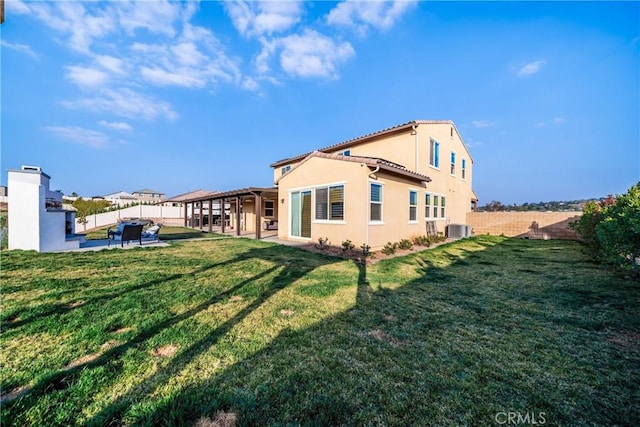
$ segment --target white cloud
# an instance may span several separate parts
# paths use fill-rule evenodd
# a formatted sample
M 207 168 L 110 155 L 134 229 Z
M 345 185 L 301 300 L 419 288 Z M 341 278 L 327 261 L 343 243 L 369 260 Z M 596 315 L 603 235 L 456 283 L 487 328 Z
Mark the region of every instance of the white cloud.
M 386 30 L 390 28 L 400 19 L 402 15 L 412 7 L 415 3 L 414 1 L 398 0 L 388 1 L 369 1 L 347 0 L 340 3 L 333 9 L 329 13 L 326 18 L 328 24 L 338 26 L 349 27 L 354 29 L 363 36 L 370 26 L 379 30 Z
M 46 126 L 44 129 L 54 134 L 60 138 L 71 142 L 96 148 L 106 148 L 109 144 L 109 136 L 99 131 L 73 126 Z
M 159 117 L 163 117 L 172 120 L 178 119 L 178 114 L 174 111 L 168 103 L 156 100 L 127 88 L 121 88 L 119 89 L 102 89 L 96 96 L 72 101 L 63 101 L 62 105 L 68 108 L 77 109 L 86 109 L 94 112 L 114 114 L 133 119 L 142 118 L 148 120 L 153 120 Z
M 113 73 L 118 74 L 125 74 L 124 62 L 122 59 L 107 55 L 95 55 L 95 62 L 102 67 L 107 70 Z
M 485 128 L 490 126 L 490 122 L 487 120 L 474 120 L 476 121 L 472 121 L 472 126 L 476 128 Z
M 24 1 L 17 0 L 6 0 L 5 4 L 7 15 L 16 14 L 28 14 L 31 12 L 29 8 Z
M 288 30 L 298 23 L 303 12 L 302 4 L 297 1 L 277 1 L 255 2 L 239 1 L 241 2 L 224 2 L 224 6 L 231 19 L 234 26 L 241 34 L 247 37 L 255 36 L 268 35 Z
M 556 124 L 562 124 L 566 122 L 566 119 L 562 117 L 559 116 L 559 117 L 554 118 L 553 122 Z
M 545 123 L 543 122 L 538 122 L 533 126 L 540 128 L 545 126 Z
M 104 120 L 102 120 L 98 122 L 99 125 L 104 127 L 116 130 L 125 131 L 129 131 L 134 130 L 132 126 L 124 122 L 108 122 Z
M 3 39 L 4 40 L 0 40 L 0 44 L 5 47 L 16 51 L 24 54 L 32 58 L 32 59 L 39 60 L 39 56 L 32 50 L 30 46 L 22 44 L 16 43 L 11 43 Z
M 259 85 L 257 81 L 254 79 L 249 77 L 245 79 L 244 79 L 241 85 L 242 88 L 251 91 L 255 91 L 259 89 Z
M 108 77 L 106 73 L 96 69 L 79 66 L 66 66 L 67 71 L 65 75 L 67 79 L 80 86 L 85 87 L 89 87 L 102 86 L 107 81 Z
M 174 22 L 180 18 L 182 13 L 182 9 L 179 2 L 174 3 L 164 0 L 157 0 L 153 1 L 137 1 L 115 2 L 115 11 L 118 16 L 118 20 L 120 25 L 129 35 L 133 35 L 137 29 L 144 29 L 152 33 L 159 34 L 163 34 L 173 38 L 176 32 L 174 26 Z
M 545 65 L 546 61 L 542 60 L 538 60 L 529 63 L 521 67 L 517 72 L 520 77 L 525 77 L 533 75 L 539 72 L 544 65 Z
M 322 77 L 337 78 L 336 66 L 345 61 L 354 55 L 354 51 L 351 45 L 347 42 L 337 44 L 334 40 L 315 31 L 311 30 L 306 30 L 300 35 L 296 34 L 280 39 L 279 44 L 282 49 L 280 56 L 280 63 L 284 71 L 290 75 L 302 77 Z
M 185 73 L 181 73 L 178 69 L 174 72 L 170 72 L 157 67 L 151 68 L 144 66 L 140 68 L 141 76 L 148 82 L 152 83 L 159 86 L 171 86 L 196 87 L 203 87 L 206 82 L 196 76 Z

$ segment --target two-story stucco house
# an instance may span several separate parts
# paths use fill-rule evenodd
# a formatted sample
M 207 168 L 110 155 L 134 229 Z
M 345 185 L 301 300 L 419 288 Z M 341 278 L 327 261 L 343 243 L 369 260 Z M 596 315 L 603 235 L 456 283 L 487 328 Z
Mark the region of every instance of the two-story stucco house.
M 274 178 L 278 193 L 278 237 L 285 240 L 314 241 L 326 237 L 336 246 L 348 239 L 358 246 L 366 242 L 375 251 L 387 243 L 427 233 L 427 223 L 435 223 L 438 231 L 444 231 L 447 224 L 464 224 L 466 215 L 477 201 L 472 188 L 473 160 L 453 121 L 416 120 L 273 163 Z

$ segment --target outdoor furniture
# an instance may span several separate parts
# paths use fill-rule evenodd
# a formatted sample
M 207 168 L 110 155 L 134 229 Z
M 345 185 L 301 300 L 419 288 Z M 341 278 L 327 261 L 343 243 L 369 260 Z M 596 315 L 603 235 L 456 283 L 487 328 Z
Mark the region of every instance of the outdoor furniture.
M 116 230 L 111 231 L 111 227 L 107 230 L 108 242 L 108 246 L 110 246 L 110 242 L 112 241 L 120 240 L 122 248 L 124 245 L 124 241 L 138 240 L 141 246 L 142 244 L 142 234 L 143 224 L 123 223 L 118 226 Z
M 163 224 L 156 224 L 147 228 L 142 234 L 143 238 L 159 240 L 159 232 L 162 225 Z
M 263 230 L 278 230 L 278 221 L 276 220 L 267 220 L 263 222 Z

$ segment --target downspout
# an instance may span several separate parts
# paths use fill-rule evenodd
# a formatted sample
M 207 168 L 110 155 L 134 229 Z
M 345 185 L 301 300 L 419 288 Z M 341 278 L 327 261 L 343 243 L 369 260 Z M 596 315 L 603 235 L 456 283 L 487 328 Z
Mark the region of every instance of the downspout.
M 419 173 L 419 140 L 417 130 L 417 126 L 413 124 L 411 134 L 415 136 L 415 169 L 414 167 L 415 172 Z
M 365 244 L 369 246 L 369 210 L 365 208 Z M 374 175 L 380 170 L 380 166 L 376 164 L 376 169 L 369 174 L 368 177 L 377 180 L 377 176 Z M 369 196 L 370 191 L 370 187 L 367 182 L 367 187 L 369 187 L 365 193 L 365 206 L 369 205 L 369 201 L 367 199 Z

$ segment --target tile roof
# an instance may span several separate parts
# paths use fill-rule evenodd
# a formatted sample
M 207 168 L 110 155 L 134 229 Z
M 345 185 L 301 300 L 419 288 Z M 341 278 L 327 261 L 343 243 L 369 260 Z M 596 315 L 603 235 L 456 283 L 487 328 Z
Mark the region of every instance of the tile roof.
M 157 194 L 164 194 L 162 192 L 150 189 L 141 189 L 143 190 L 138 190 L 131 192 L 134 193 L 143 193 L 148 194 L 152 193 Z
M 180 194 L 164 200 L 167 202 L 182 202 L 186 200 L 190 200 L 196 198 L 205 197 L 219 193 L 219 191 L 212 191 L 201 189 L 189 192 Z
M 412 128 L 414 126 L 422 124 L 447 124 L 455 126 L 452 120 L 414 120 L 405 123 L 367 134 L 335 144 L 322 148 L 315 151 L 330 151 L 342 148 L 346 148 L 371 139 L 388 134 Z M 314 152 L 307 152 L 307 153 L 292 157 L 276 161 L 269 166 L 273 167 L 277 167 L 284 164 L 301 160 L 313 153 Z
M 371 157 L 359 156 L 347 156 L 336 153 L 327 153 L 320 151 L 314 151 L 306 157 L 303 161 L 296 165 L 289 171 L 278 179 L 276 183 L 313 157 L 317 157 L 334 160 L 352 162 L 363 164 L 374 168 L 378 167 L 382 170 L 400 175 L 419 181 L 430 182 L 431 178 L 425 175 L 412 171 L 401 165 L 384 159 Z

